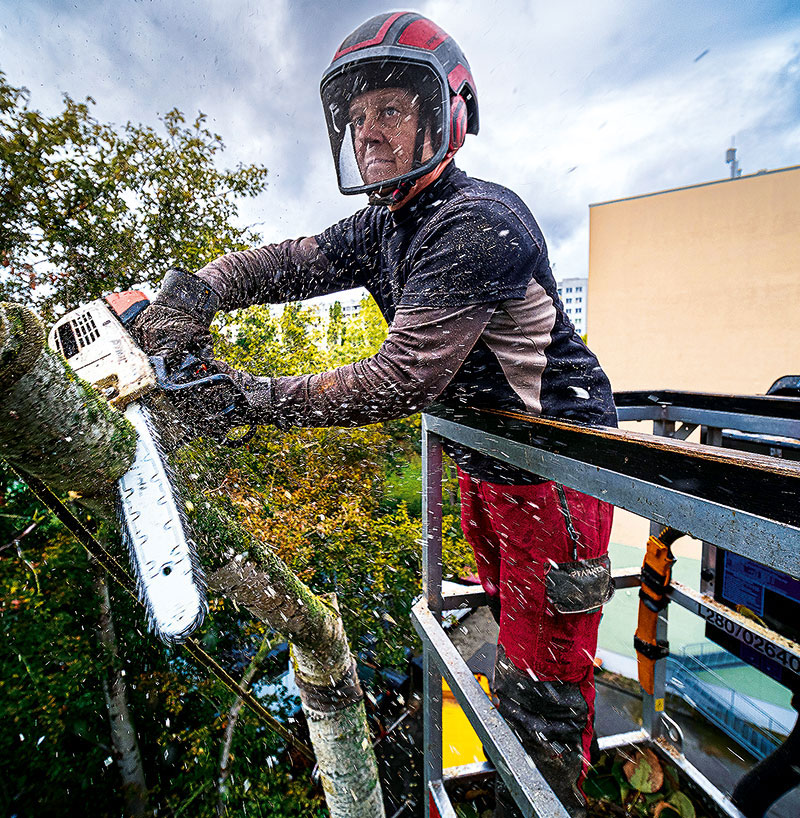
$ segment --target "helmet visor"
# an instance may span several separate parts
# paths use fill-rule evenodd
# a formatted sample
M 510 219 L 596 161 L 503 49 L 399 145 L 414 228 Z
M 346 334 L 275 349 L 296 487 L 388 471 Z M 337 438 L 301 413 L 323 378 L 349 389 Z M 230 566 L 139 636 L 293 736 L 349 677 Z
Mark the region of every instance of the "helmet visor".
M 415 179 L 437 166 L 445 154 L 446 118 L 449 114 L 449 97 L 441 79 L 431 66 L 383 58 L 370 61 L 360 61 L 327 78 L 323 83 L 321 92 L 331 146 L 340 189 L 344 193 L 357 193 L 393 187 L 402 181 Z

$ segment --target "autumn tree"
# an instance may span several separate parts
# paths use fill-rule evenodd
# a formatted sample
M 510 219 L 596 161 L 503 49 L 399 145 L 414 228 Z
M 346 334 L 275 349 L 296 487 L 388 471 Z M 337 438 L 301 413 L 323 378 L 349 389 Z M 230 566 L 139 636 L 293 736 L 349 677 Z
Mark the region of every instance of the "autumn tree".
M 11 86 L 0 71 L 0 265 L 0 299 L 32 304 L 46 317 L 109 291 L 129 289 L 138 282 L 156 283 L 170 265 L 196 269 L 222 253 L 252 245 L 258 239 L 251 229 L 234 226 L 238 198 L 255 196 L 266 188 L 267 169 L 259 165 L 240 165 L 230 170 L 221 170 L 217 163 L 225 147 L 220 136 L 208 130 L 202 113 L 189 123 L 180 111 L 172 110 L 162 117 L 163 134 L 146 125 L 128 123 L 120 128 L 99 122 L 92 114 L 92 98 L 80 103 L 65 94 L 63 111 L 51 117 L 30 108 L 28 89 Z

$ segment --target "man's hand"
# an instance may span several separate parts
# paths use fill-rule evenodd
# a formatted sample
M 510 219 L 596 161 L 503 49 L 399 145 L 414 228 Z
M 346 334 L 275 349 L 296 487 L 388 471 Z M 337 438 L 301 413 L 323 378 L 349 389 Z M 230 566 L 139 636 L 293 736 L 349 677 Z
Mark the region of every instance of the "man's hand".
M 249 424 L 253 425 L 278 424 L 273 399 L 273 378 L 256 376 L 244 371 L 233 369 L 222 361 L 214 361 L 217 370 L 229 376 L 241 396 L 240 415 Z
M 212 345 L 209 327 L 189 313 L 153 302 L 135 318 L 129 329 L 136 342 L 144 352 L 150 356 L 162 356 L 171 362 L 182 360 L 188 353 L 202 357 L 210 357 L 209 353 Z
M 182 423 L 189 437 L 203 436 L 230 443 L 229 432 L 236 427 L 265 425 L 274 422 L 272 407 L 272 383 L 270 378 L 261 378 L 236 370 L 219 360 L 201 360 L 189 356 L 180 367 L 168 370 L 164 359 L 153 359 L 158 381 L 170 404 L 177 420 Z
M 164 278 L 160 291 L 149 307 L 144 310 L 133 322 L 129 328 L 135 340 L 148 355 L 161 355 L 171 362 L 180 361 L 188 354 L 211 357 L 211 338 L 209 327 L 219 306 L 220 299 L 216 292 L 202 279 L 178 269 L 170 269 Z

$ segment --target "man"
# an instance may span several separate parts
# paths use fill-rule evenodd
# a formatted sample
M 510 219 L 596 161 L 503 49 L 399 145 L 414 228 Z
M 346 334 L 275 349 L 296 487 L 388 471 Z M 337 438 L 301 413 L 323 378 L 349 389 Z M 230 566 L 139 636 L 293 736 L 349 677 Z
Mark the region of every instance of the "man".
M 507 189 L 468 177 L 451 162 L 468 133 L 478 132 L 478 100 L 469 66 L 457 44 L 435 24 L 417 14 L 400 12 L 372 17 L 344 41 L 322 79 L 321 94 L 341 192 L 370 194 L 370 205 L 318 235 L 223 256 L 193 275 L 171 270 L 157 298 L 139 320 L 136 330 L 148 352 L 177 356 L 206 347 L 214 313 L 257 303 L 279 303 L 364 286 L 373 295 L 389 324 L 388 337 L 376 356 L 318 375 L 270 378 L 232 372 L 247 398 L 252 420 L 281 427 L 365 424 L 417 412 L 436 400 L 452 405 L 508 409 L 593 424 L 617 424 L 608 380 L 568 320 L 558 297 L 541 232 L 524 203 Z M 474 548 L 481 579 L 501 628 L 494 687 L 501 710 L 565 806 L 576 816 L 584 814 L 580 784 L 586 771 L 593 719 L 593 665 L 600 611 L 611 589 L 606 555 L 612 512 L 606 504 L 457 446 L 446 447 L 459 466 L 463 531 Z M 574 593 L 559 597 L 557 577 L 569 575 Z M 497 815 L 515 815 L 513 804 L 500 792 Z

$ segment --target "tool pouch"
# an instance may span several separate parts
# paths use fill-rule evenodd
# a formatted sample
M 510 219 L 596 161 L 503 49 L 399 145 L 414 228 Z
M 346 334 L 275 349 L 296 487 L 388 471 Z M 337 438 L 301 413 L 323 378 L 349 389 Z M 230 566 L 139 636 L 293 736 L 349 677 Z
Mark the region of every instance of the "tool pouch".
M 558 613 L 565 614 L 596 613 L 613 597 L 615 588 L 611 574 L 609 557 L 605 555 L 600 557 L 557 564 L 551 567 L 546 575 L 546 592 L 549 601 Z

